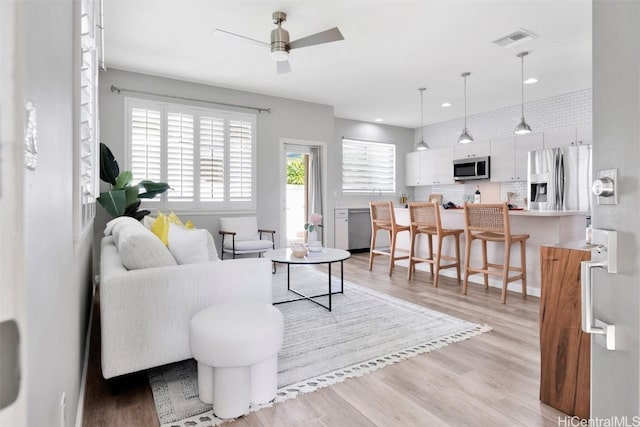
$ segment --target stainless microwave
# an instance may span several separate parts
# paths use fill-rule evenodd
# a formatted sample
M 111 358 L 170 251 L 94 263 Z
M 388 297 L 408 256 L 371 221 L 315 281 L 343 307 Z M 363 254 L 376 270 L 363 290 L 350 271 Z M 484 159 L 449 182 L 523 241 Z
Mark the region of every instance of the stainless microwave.
M 453 161 L 454 180 L 461 181 L 479 179 L 490 179 L 490 156 L 485 157 L 469 158 L 461 159 L 457 159 Z

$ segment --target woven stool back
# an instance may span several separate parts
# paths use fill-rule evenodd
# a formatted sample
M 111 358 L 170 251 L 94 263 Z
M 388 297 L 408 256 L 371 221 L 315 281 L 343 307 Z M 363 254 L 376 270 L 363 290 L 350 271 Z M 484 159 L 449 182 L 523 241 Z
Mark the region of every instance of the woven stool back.
M 409 204 L 409 212 L 411 225 L 421 228 L 426 228 L 433 229 L 438 232 L 441 228 L 441 227 L 438 203 L 436 202 L 428 203 L 430 202 L 413 202 Z
M 464 207 L 465 211 L 465 225 L 469 231 L 482 231 L 509 234 L 510 232 L 507 203 L 495 204 L 477 204 L 465 203 Z

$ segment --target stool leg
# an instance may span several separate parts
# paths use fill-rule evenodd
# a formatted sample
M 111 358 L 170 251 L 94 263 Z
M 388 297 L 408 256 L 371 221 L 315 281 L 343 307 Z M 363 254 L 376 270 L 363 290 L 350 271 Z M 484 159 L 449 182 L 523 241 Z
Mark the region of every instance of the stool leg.
M 437 236 L 438 241 L 437 248 L 437 252 L 435 262 L 433 265 L 435 264 L 435 268 L 434 287 L 438 287 L 439 273 L 440 269 L 441 257 L 443 238 L 442 234 L 441 236 L 439 233 Z M 429 235 L 430 239 L 431 239 L 432 235 Z
M 395 263 L 396 241 L 397 234 L 391 230 L 389 231 L 391 246 L 390 251 L 389 272 L 389 276 L 391 276 L 393 272 L 393 270 Z
M 369 266 L 369 270 L 372 270 L 373 261 L 374 255 L 373 251 L 375 248 L 377 233 L 377 229 L 374 225 L 374 227 L 372 227 L 372 233 L 370 249 Z
M 408 280 L 411 280 L 413 272 L 415 271 L 415 262 L 413 258 L 414 258 L 415 254 L 415 245 L 416 237 L 417 233 L 412 228 L 410 232 L 411 234 L 410 253 L 409 257 L 408 276 Z
M 212 404 L 213 400 L 213 368 L 198 362 L 197 367 L 198 381 L 198 385 L 199 397 L 201 401 L 208 404 Z
M 526 260 L 526 241 L 522 240 L 520 243 L 521 257 L 522 277 L 521 282 L 522 280 L 522 293 L 524 298 L 526 298 L 527 294 L 527 283 Z
M 510 258 L 511 244 L 505 240 L 504 256 L 503 275 L 503 282 L 501 300 L 502 304 L 506 304 L 507 290 L 509 275 L 509 268 Z
M 488 268 L 487 253 L 487 242 L 486 240 L 482 240 L 482 262 L 483 262 L 482 266 L 483 270 L 487 270 Z M 488 279 L 488 275 L 486 272 L 483 274 L 485 290 L 486 288 L 487 290 L 489 286 Z
M 432 261 L 429 264 L 430 268 L 430 272 L 433 278 L 434 274 L 434 269 L 433 258 L 434 260 L 433 251 L 433 242 L 432 237 L 434 237 L 430 234 L 426 234 L 428 241 L 429 255 L 428 259 Z
M 458 284 L 461 280 L 461 275 L 460 248 L 460 238 L 459 234 L 454 234 L 455 242 L 456 265 L 457 278 Z
M 472 239 L 470 234 L 466 234 L 465 251 L 464 275 L 463 288 L 463 294 L 466 295 L 467 293 L 468 283 L 469 271 L 470 261 L 471 243 Z
M 270 402 L 275 398 L 277 389 L 277 353 L 268 359 L 251 366 L 251 404 L 261 404 Z
M 251 394 L 251 384 L 250 367 L 245 367 L 223 368 L 215 367 L 213 371 L 213 411 L 216 416 L 222 419 L 236 418 L 245 414 L 249 410 Z

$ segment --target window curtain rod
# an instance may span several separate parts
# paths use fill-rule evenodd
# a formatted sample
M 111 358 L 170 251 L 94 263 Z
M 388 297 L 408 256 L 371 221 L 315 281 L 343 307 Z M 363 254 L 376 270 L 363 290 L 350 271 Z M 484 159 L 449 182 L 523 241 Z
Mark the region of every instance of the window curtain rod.
M 201 99 L 169 95 L 150 92 L 116 87 L 117 86 L 111 85 L 111 91 L 119 94 L 123 92 L 141 94 L 176 99 L 190 101 L 200 102 L 231 107 L 254 110 L 260 113 L 264 112 L 271 113 L 271 108 L 266 108 L 249 106 L 227 103 L 205 100 Z

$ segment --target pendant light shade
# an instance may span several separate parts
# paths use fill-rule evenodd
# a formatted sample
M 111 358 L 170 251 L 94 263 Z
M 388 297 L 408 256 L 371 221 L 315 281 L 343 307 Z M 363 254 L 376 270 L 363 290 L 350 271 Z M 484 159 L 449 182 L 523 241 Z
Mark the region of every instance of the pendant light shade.
M 473 137 L 469 132 L 467 128 L 467 118 L 466 103 L 467 105 L 466 98 L 466 79 L 470 74 L 469 72 L 465 72 L 460 75 L 464 78 L 464 127 L 462 132 L 458 139 L 458 143 L 468 143 L 473 141 Z
M 428 145 L 424 142 L 424 123 L 423 102 L 423 98 L 424 92 L 427 88 L 419 88 L 420 93 L 421 97 L 421 141 L 416 144 L 415 149 L 418 151 L 423 151 L 429 149 Z
M 521 116 L 521 120 L 515 129 L 515 135 L 521 135 L 529 133 L 533 130 L 531 128 L 526 122 L 524 116 L 524 77 L 523 79 L 524 73 L 523 71 L 524 67 L 523 63 L 524 61 L 524 57 L 530 53 L 527 51 L 523 51 L 516 55 L 521 59 L 521 83 L 522 93 Z

